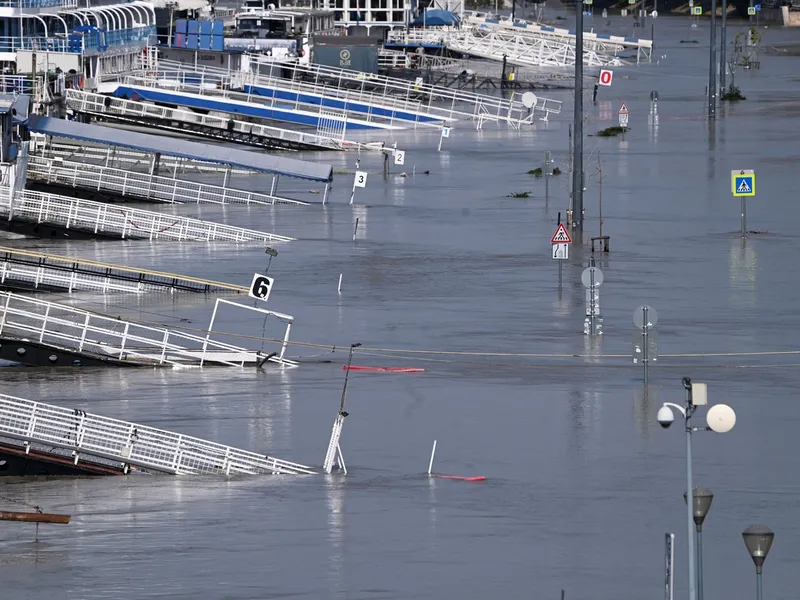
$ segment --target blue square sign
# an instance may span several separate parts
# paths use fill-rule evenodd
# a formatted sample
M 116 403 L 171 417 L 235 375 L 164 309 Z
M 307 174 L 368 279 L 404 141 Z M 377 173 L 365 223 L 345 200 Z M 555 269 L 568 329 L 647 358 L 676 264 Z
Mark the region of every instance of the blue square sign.
M 759 12 L 761 11 L 761 4 L 756 4 L 755 7 L 756 11 Z

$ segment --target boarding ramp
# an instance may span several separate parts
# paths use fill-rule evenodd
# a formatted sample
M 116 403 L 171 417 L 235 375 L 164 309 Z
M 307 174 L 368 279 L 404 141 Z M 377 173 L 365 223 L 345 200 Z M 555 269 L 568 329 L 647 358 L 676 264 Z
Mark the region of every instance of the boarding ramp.
M 233 142 L 262 148 L 282 150 L 350 150 L 365 151 L 383 149 L 384 143 L 363 143 L 343 139 L 344 127 L 320 130 L 315 133 L 297 131 L 174 108 L 97 94 L 77 89 L 68 89 L 66 93 L 66 106 L 78 114 L 90 115 L 94 119 L 156 128 L 167 131 L 185 132 L 220 141 Z
M 505 57 L 508 64 L 523 66 L 544 67 L 563 67 L 575 64 L 575 42 L 528 35 L 505 29 L 479 30 L 474 28 L 465 28 L 438 32 L 449 50 L 476 57 L 502 62 Z M 585 66 L 617 66 L 624 63 L 613 53 L 607 53 L 584 47 L 583 62 Z M 407 34 L 403 32 L 413 42 L 421 43 L 434 33 L 422 30 L 410 30 Z
M 275 177 L 288 177 L 329 184 L 333 177 L 333 167 L 329 164 L 316 163 L 228 146 L 207 144 L 169 136 L 151 134 L 135 131 L 59 119 L 37 115 L 30 115 L 27 125 L 30 132 L 58 138 L 73 139 L 86 143 L 129 148 L 151 154 L 155 163 L 159 162 L 162 156 L 170 156 L 205 162 L 228 165 L 233 168 L 242 168 L 269 174 Z
M 170 241 L 213 241 L 273 243 L 293 240 L 293 238 L 191 218 L 84 200 L 29 190 L 14 190 L 0 185 L 0 218 L 8 223 L 19 222 L 37 225 L 45 225 L 66 231 L 71 231 L 90 237 L 125 239 L 140 239 Z
M 30 154 L 27 172 L 28 181 L 44 186 L 96 192 L 102 195 L 137 201 L 173 204 L 231 204 L 268 205 L 283 204 L 308 206 L 305 202 L 272 195 L 231 188 L 226 185 L 219 186 L 134 171 L 75 161 L 66 161 L 62 157 L 37 154 Z
M 575 30 L 555 27 L 537 22 L 520 19 L 512 19 L 506 16 L 494 15 L 472 11 L 466 11 L 462 19 L 462 26 L 470 27 L 485 31 L 498 30 L 545 39 L 553 41 L 571 43 L 574 47 L 576 38 Z M 637 60 L 650 60 L 653 44 L 652 40 L 642 39 L 635 37 L 585 31 L 583 35 L 584 52 L 597 52 L 601 54 L 617 54 L 633 50 L 637 51 Z
M 272 77 L 269 73 L 280 71 L 286 78 L 313 84 L 320 87 L 335 88 L 356 97 L 362 93 L 387 97 L 397 97 L 420 102 L 427 111 L 447 119 L 476 121 L 479 129 L 485 122 L 505 122 L 515 127 L 532 122 L 534 118 L 546 119 L 561 112 L 562 101 L 537 96 L 535 107 L 528 108 L 521 101 L 521 97 L 515 93 L 510 99 L 501 98 L 407 80 L 316 65 L 303 65 L 299 64 L 283 65 L 279 69 L 264 58 L 253 54 L 250 58 L 251 69 L 258 75 L 257 81 L 264 77 Z
M 80 291 L 88 291 L 106 293 L 126 293 L 141 294 L 153 292 L 191 292 L 205 294 L 214 292 L 246 294 L 249 288 L 238 285 L 152 270 L 141 269 L 90 260 L 6 247 L 0 247 L 0 288 L 11 291 L 24 290 L 73 293 Z
M 0 358 L 38 366 L 43 363 L 58 366 L 73 364 L 89 366 L 102 365 L 112 366 L 181 367 L 228 366 L 236 367 L 257 366 L 270 362 L 289 367 L 296 367 L 298 363 L 285 358 L 289 333 L 294 317 L 262 309 L 257 310 L 286 324 L 286 333 L 282 343 L 269 342 L 275 349 L 274 353 L 248 349 L 210 339 L 211 330 L 204 336 L 192 334 L 91 312 L 71 306 L 19 295 L 11 292 L 0 292 Z M 46 361 L 41 360 L 41 349 L 51 353 Z
M 31 450 L 38 456 L 46 455 L 56 460 L 71 460 L 76 466 L 80 463 L 89 463 L 126 473 L 133 469 L 154 473 L 177 475 L 206 475 L 315 474 L 311 467 L 181 434 L 144 425 L 110 418 L 80 410 L 42 403 L 6 395 L 0 395 L 0 440 L 5 444 L 18 447 L 27 455 Z
M 126 76 L 123 83 L 113 85 L 112 94 L 117 97 L 197 110 L 234 115 L 271 121 L 286 122 L 318 128 L 322 119 L 330 117 L 332 108 L 322 104 L 312 103 L 305 95 L 297 94 L 288 99 L 264 95 L 254 88 L 248 91 L 227 88 L 220 83 L 207 83 L 190 74 L 184 75 L 171 71 L 154 76 Z M 390 115 L 339 110 L 335 117 L 342 122 L 342 131 L 357 130 L 399 130 L 433 125 L 433 122 L 419 121 L 413 122 Z
M 221 68 L 205 67 L 195 68 L 179 62 L 163 60 L 155 73 L 146 71 L 144 79 L 157 79 L 161 85 L 181 85 L 182 89 L 195 89 L 213 93 L 220 89 L 246 92 L 251 96 L 258 96 L 284 102 L 299 103 L 324 109 L 341 111 L 353 118 L 385 119 L 392 124 L 421 126 L 427 123 L 433 125 L 449 119 L 439 114 L 431 114 L 419 100 L 392 96 L 382 96 L 365 92 L 355 95 L 335 87 L 313 84 L 282 76 L 286 63 L 269 62 L 275 69 L 266 76 L 255 77 L 241 72 L 231 72 Z M 131 79 L 126 77 L 126 82 L 131 83 Z

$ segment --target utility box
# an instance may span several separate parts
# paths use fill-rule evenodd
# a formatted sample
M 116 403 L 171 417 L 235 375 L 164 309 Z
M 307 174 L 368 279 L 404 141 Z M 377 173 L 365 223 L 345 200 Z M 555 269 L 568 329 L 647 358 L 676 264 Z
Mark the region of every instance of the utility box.
M 338 36 L 313 36 L 313 46 L 312 63 L 324 66 L 368 73 L 378 73 L 378 52 L 380 40 L 372 37 Z

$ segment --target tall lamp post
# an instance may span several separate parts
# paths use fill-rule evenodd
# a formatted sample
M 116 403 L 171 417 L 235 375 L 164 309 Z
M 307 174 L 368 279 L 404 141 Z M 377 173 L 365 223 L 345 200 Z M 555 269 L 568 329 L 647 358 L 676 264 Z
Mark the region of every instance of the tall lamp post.
M 763 525 L 754 525 L 747 528 L 742 534 L 747 549 L 756 567 L 757 581 L 757 600 L 762 600 L 762 567 L 769 552 L 774 539 L 774 531 Z
M 698 487 L 693 488 L 693 518 L 696 530 L 696 560 L 697 564 L 696 581 L 697 596 L 698 600 L 703 600 L 703 563 L 702 540 L 702 527 L 711 505 L 714 497 L 712 492 L 706 488 Z M 684 492 L 684 499 L 687 500 L 687 496 Z
M 657 414 L 657 419 L 662 428 L 669 428 L 674 421 L 673 409 L 677 410 L 684 418 L 685 423 L 686 441 L 687 497 L 693 495 L 692 474 L 692 432 L 697 431 L 713 431 L 719 433 L 727 433 L 734 427 L 736 419 L 733 409 L 724 404 L 716 404 L 709 409 L 706 415 L 707 427 L 692 427 L 691 419 L 697 407 L 707 405 L 707 385 L 703 383 L 693 383 L 689 377 L 685 377 L 681 380 L 687 393 L 685 406 L 667 402 L 663 403 Z M 693 503 L 687 503 L 688 558 L 689 582 L 689 600 L 697 600 L 696 577 L 694 516 Z

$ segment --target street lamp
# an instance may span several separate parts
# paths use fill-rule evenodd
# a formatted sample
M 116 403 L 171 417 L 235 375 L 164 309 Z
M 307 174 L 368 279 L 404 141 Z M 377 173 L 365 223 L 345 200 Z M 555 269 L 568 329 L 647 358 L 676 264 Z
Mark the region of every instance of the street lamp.
M 747 549 L 756 567 L 757 581 L 757 600 L 761 600 L 762 596 L 762 566 L 769 552 L 774 539 L 774 532 L 764 525 L 754 525 L 747 528 L 742 534 Z
M 709 409 L 706 415 L 707 427 L 692 427 L 691 419 L 697 407 L 707 405 L 707 385 L 703 383 L 693 383 L 689 377 L 683 377 L 682 382 L 687 392 L 686 402 L 685 406 L 667 402 L 663 403 L 657 414 L 657 420 L 663 428 L 669 428 L 674 421 L 673 408 L 683 415 L 685 421 L 686 441 L 687 495 L 692 494 L 693 489 L 692 480 L 692 432 L 697 431 L 708 430 L 720 433 L 729 432 L 735 425 L 736 417 L 733 409 L 724 404 L 716 404 Z M 694 516 L 693 504 L 687 502 L 688 558 L 689 578 L 689 600 L 697 600 L 696 584 L 695 541 L 695 534 L 693 526 Z
M 697 596 L 698 600 L 703 600 L 703 564 L 702 541 L 702 529 L 703 523 L 707 515 L 714 497 L 712 492 L 708 489 L 695 487 L 693 490 L 693 518 L 696 529 L 696 554 L 697 570 L 696 577 L 697 585 Z M 687 500 L 687 496 L 684 492 L 684 499 Z

